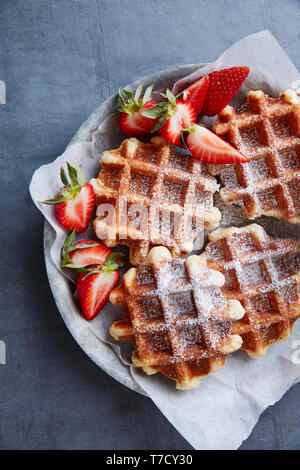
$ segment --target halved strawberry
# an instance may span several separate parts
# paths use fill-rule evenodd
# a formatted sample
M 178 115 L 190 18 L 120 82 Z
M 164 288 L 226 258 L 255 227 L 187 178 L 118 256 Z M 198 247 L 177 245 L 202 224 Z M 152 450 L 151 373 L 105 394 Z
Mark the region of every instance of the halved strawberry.
M 67 162 L 68 171 L 71 182 L 70 184 L 63 168 L 61 168 L 61 179 L 64 185 L 60 190 L 56 198 L 44 201 L 41 203 L 55 205 L 55 216 L 59 223 L 66 228 L 80 232 L 86 231 L 90 221 L 95 205 L 95 196 L 93 188 L 89 183 L 85 183 L 85 178 L 80 165 L 77 170 Z
M 194 124 L 187 129 L 186 128 L 187 135 L 185 138 L 185 142 L 188 149 L 193 157 L 202 161 L 216 164 L 235 163 L 243 163 L 248 161 L 248 158 L 243 155 L 230 145 L 205 127 L 201 125 Z
M 151 97 L 153 86 L 148 87 L 145 92 L 143 98 L 141 98 L 142 89 L 144 88 L 142 83 L 137 89 L 134 96 L 130 91 L 122 89 L 119 90 L 119 97 L 122 103 L 118 108 L 119 112 L 118 122 L 123 133 L 128 136 L 149 136 L 157 121 L 149 118 L 143 115 L 143 111 L 153 108 L 157 104 Z M 122 93 L 126 95 L 126 100 L 123 96 Z
M 209 79 L 209 84 L 203 108 L 203 113 L 208 116 L 213 116 L 220 113 L 223 108 L 232 100 L 248 75 L 250 70 L 248 66 L 239 66 L 217 71 L 215 71 L 208 75 Z
M 92 265 L 100 265 L 104 264 L 107 258 L 112 252 L 108 247 L 99 242 L 90 240 L 81 240 L 75 243 L 74 244 L 75 235 L 75 231 L 74 229 L 66 239 L 62 249 L 61 256 L 61 266 L 64 267 L 75 268 L 79 268 L 86 267 Z
M 181 99 L 184 101 L 188 101 L 192 103 L 198 114 L 201 112 L 205 100 L 208 87 L 209 83 L 209 78 L 207 74 L 191 85 L 176 96 L 176 99 Z
M 168 102 L 162 102 L 156 105 L 155 107 L 148 111 L 144 111 L 143 114 L 151 118 L 159 118 L 159 119 L 153 131 L 157 131 L 158 130 L 162 137 L 169 142 L 180 147 L 182 146 L 181 139 L 181 131 L 196 122 L 197 113 L 193 105 L 189 101 L 177 100 L 170 90 L 167 90 L 166 93 L 168 98 Z
M 123 255 L 119 253 L 112 253 L 106 260 L 104 266 L 93 266 L 89 268 L 83 268 L 79 269 L 80 274 L 79 274 L 77 282 L 77 289 L 78 299 L 84 316 L 87 320 L 91 320 L 95 318 L 108 300 L 111 292 L 119 283 L 120 275 L 116 270 L 122 263 L 116 260 Z

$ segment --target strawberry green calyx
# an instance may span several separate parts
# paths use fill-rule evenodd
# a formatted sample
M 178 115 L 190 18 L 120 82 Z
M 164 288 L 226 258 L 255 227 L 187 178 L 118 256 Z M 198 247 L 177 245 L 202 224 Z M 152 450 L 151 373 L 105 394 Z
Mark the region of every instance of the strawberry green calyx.
M 195 124 L 193 124 L 191 125 L 185 129 L 182 130 L 183 133 L 192 133 L 196 132 L 196 128 Z
M 120 259 L 120 258 L 124 256 L 122 253 L 118 252 L 114 252 L 109 255 L 106 260 L 104 264 L 105 265 L 97 265 L 91 266 L 87 268 L 79 268 L 78 271 L 80 273 L 86 273 L 86 277 L 85 275 L 83 279 L 84 280 L 88 277 L 93 274 L 98 274 L 102 272 L 109 274 L 113 272 L 119 268 L 119 267 L 124 265 L 124 261 Z
M 167 102 L 162 102 L 157 104 L 157 105 L 150 109 L 142 111 L 142 115 L 149 118 L 154 119 L 158 119 L 158 121 L 152 132 L 155 132 L 161 128 L 165 124 L 168 119 L 176 113 L 177 109 L 176 98 L 171 91 L 167 88 L 166 93 L 168 100 Z
M 67 267 L 72 268 L 74 264 L 70 258 L 69 253 L 79 249 L 84 249 L 91 248 L 99 245 L 97 244 L 99 243 L 74 243 L 76 232 L 75 228 L 66 239 L 62 248 L 61 255 L 61 267 Z
M 198 124 L 192 124 L 186 128 L 181 131 L 184 133 L 195 133 L 197 130 L 197 126 L 199 126 L 206 127 L 204 123 L 200 123 Z
M 141 110 L 144 105 L 151 99 L 151 94 L 153 89 L 153 85 L 149 86 L 146 90 L 142 98 L 141 99 L 141 95 L 144 85 L 145 84 L 141 84 L 137 89 L 134 95 L 131 91 L 120 88 L 118 94 L 121 104 L 118 108 L 118 111 L 125 113 L 131 116 L 135 113 Z
M 81 165 L 76 169 L 67 162 L 68 173 L 69 175 L 70 183 L 63 167 L 61 167 L 60 174 L 61 179 L 64 185 L 60 190 L 57 197 L 53 199 L 42 201 L 43 204 L 48 204 L 53 205 L 75 199 L 80 192 L 82 187 L 85 183 L 85 177 Z
M 103 266 L 102 265 L 102 270 L 107 273 L 110 273 L 114 271 L 119 268 L 119 267 L 124 265 L 124 261 L 121 258 L 125 256 L 122 253 L 118 252 L 112 252 L 107 258 Z
M 64 267 L 69 266 L 67 265 L 71 263 L 71 261 L 68 255 L 72 247 L 72 245 L 75 239 L 76 232 L 75 228 L 66 239 L 62 248 L 61 253 L 61 266 Z

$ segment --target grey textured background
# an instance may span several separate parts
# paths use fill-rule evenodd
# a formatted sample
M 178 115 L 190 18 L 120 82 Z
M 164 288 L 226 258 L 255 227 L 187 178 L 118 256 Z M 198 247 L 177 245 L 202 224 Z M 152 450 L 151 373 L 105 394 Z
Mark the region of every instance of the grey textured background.
M 1 213 L 1 305 L 0 338 L 7 344 L 7 366 L 0 365 L 0 449 L 187 449 L 191 448 L 149 400 L 126 389 L 106 375 L 89 360 L 73 340 L 62 322 L 51 295 L 45 272 L 42 247 L 42 218 L 31 202 L 28 192 L 28 184 L 34 170 L 43 163 L 49 162 L 62 152 L 80 125 L 99 104 L 123 85 L 151 72 L 185 63 L 208 62 L 215 59 L 223 50 L 246 35 L 268 27 L 299 69 L 300 21 L 300 1 L 294 0 L 101 0 L 0 0 L 0 79 L 7 83 L 7 105 L 0 105 Z M 243 445 L 242 449 L 300 449 L 299 408 L 300 384 L 291 389 L 277 405 L 266 410 L 250 437 Z

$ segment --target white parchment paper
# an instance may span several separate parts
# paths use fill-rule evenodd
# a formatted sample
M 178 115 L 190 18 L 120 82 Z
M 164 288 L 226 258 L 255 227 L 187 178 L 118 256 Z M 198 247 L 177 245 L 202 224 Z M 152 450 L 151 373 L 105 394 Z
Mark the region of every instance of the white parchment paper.
M 277 401 L 292 385 L 300 380 L 300 354 L 297 350 L 297 340 L 300 340 L 300 322 L 295 324 L 293 336 L 287 341 L 271 347 L 265 358 L 258 360 L 250 360 L 244 352 L 240 351 L 230 356 L 224 368 L 204 379 L 198 389 L 184 392 L 176 390 L 173 382 L 158 374 L 149 377 L 140 371 L 131 367 L 131 372 L 136 381 L 149 396 L 167 418 L 195 449 L 236 449 L 249 434 L 264 409 Z M 233 102 L 241 104 L 249 90 L 260 89 L 272 96 L 276 96 L 299 80 L 300 74 L 270 32 L 264 31 L 242 39 L 226 51 L 213 63 L 174 84 L 173 93 L 178 92 L 200 77 L 215 70 L 238 65 L 249 65 L 252 71 Z M 77 143 L 67 148 L 65 152 L 52 163 L 42 166 L 34 173 L 30 186 L 30 191 L 34 202 L 55 230 L 56 238 L 50 251 L 53 260 L 59 270 L 60 250 L 67 233 L 56 221 L 52 206 L 42 205 L 38 202 L 55 196 L 60 187 L 59 170 L 67 161 L 76 167 L 81 163 L 88 179 L 96 176 L 100 170 L 99 157 L 102 151 L 118 147 L 123 138 L 116 121 L 116 116 L 112 115 L 103 121 L 93 136 L 92 142 Z M 100 340 L 111 345 L 124 363 L 130 365 L 130 348 L 123 343 L 117 345 L 108 333 L 109 326 L 122 315 L 119 309 L 108 304 L 101 314 L 88 325 Z M 299 238 L 300 232 L 299 228 L 270 218 L 262 218 L 258 220 L 272 236 Z M 222 226 L 242 225 L 248 222 L 239 207 L 225 207 L 217 196 L 216 203 L 223 212 Z M 94 238 L 91 228 L 83 238 Z M 70 270 L 64 274 L 72 278 Z M 207 119 L 205 123 L 210 124 L 211 119 Z

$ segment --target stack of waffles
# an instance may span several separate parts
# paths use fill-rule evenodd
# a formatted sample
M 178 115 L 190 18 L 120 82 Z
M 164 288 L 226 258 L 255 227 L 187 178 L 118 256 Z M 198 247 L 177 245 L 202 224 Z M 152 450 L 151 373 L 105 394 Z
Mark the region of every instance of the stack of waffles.
M 213 125 L 213 131 L 249 158 L 249 163 L 233 165 L 206 165 L 175 148 L 160 137 L 153 137 L 150 143 L 143 143 L 133 138 L 125 140 L 119 149 L 105 152 L 101 158 L 102 169 L 97 179 L 92 180 L 98 204 L 97 215 L 94 224 L 96 234 L 108 247 L 122 243 L 129 247 L 132 267 L 123 277 L 122 283 L 110 294 L 111 303 L 122 306 L 123 318 L 112 325 L 110 332 L 115 339 L 130 340 L 134 347 L 132 359 L 134 365 L 148 374 L 159 372 L 176 381 L 177 389 L 197 388 L 202 377 L 224 366 L 227 356 L 241 348 L 251 357 L 262 357 L 272 344 L 285 339 L 291 334 L 293 325 L 300 314 L 300 298 L 299 294 L 300 272 L 299 244 L 294 240 L 273 239 L 258 224 L 220 229 L 211 231 L 202 254 L 183 257 L 192 251 L 195 238 L 203 235 L 204 229 L 213 230 L 219 225 L 221 214 L 214 205 L 213 196 L 220 188 L 215 176 L 220 176 L 221 197 L 225 203 L 241 205 L 249 219 L 262 215 L 276 217 L 292 223 L 300 224 L 300 100 L 294 91 L 288 91 L 275 100 L 258 91 L 248 93 L 247 103 L 237 111 L 227 105 Z

